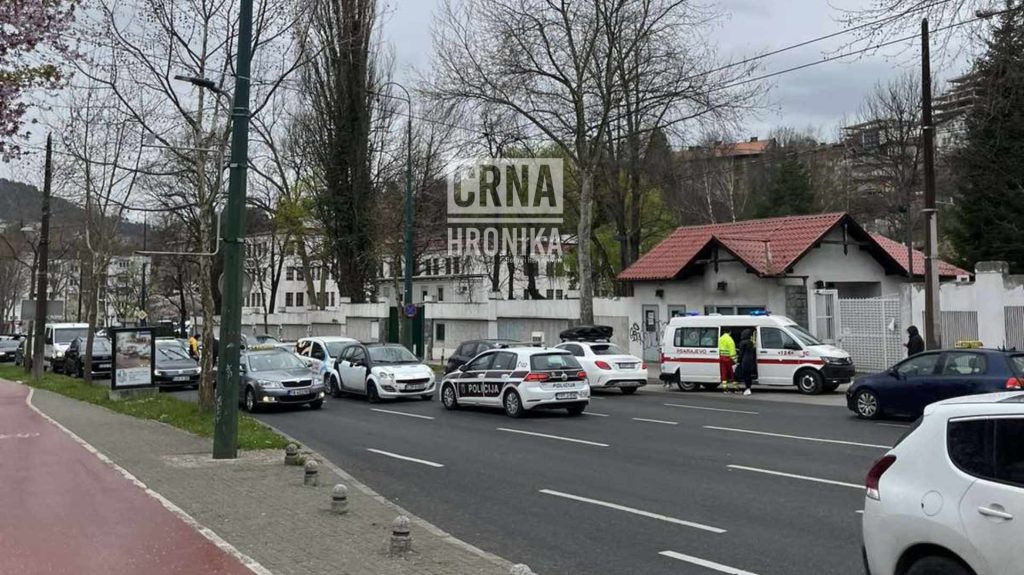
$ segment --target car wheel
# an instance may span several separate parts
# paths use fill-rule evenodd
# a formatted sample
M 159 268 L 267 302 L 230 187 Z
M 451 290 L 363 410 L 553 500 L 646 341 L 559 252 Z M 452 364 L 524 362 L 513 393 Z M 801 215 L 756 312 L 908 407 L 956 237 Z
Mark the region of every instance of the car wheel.
M 367 398 L 370 403 L 379 403 L 381 400 L 375 382 L 367 381 Z
M 856 412 L 859 417 L 866 419 L 876 419 L 880 417 L 881 413 L 880 404 L 877 395 L 873 391 L 865 389 L 858 392 L 855 399 Z
M 677 381 L 677 386 L 680 391 L 689 392 L 696 391 L 700 386 L 700 384 L 693 382 L 681 381 Z
M 631 395 L 635 393 L 636 392 L 638 388 L 636 387 L 620 387 L 622 394 L 627 395 Z
M 320 409 L 323 407 L 324 401 L 323 399 L 319 399 L 309 403 L 309 405 L 311 409 L 316 410 Z
M 929 556 L 918 560 L 906 571 L 906 575 L 972 575 L 970 571 L 957 561 L 950 558 L 939 556 Z
M 446 385 L 442 388 L 441 395 L 441 401 L 446 410 L 453 410 L 458 408 L 458 403 L 455 391 L 453 385 Z
M 586 408 L 587 404 L 575 404 L 566 408 L 569 415 L 572 416 L 579 416 L 583 414 Z
M 334 398 L 340 398 L 342 394 L 340 387 L 340 383 L 335 379 L 333 375 L 326 375 L 325 378 L 325 385 L 330 396 Z
M 824 385 L 823 377 L 818 371 L 811 369 L 806 369 L 797 373 L 796 378 L 796 383 L 800 392 L 807 395 L 816 395 L 822 392 Z
M 251 388 L 247 388 L 244 397 L 244 407 L 247 412 L 253 413 L 258 411 L 258 404 L 256 400 L 255 391 Z
M 507 392 L 503 400 L 503 404 L 506 415 L 513 418 L 518 418 L 522 417 L 524 411 L 519 394 L 515 390 Z

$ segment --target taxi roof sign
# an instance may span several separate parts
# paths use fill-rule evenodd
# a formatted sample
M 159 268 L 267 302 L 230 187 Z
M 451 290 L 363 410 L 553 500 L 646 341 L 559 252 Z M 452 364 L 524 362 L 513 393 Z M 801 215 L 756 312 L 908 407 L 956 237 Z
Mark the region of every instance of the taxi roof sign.
M 954 343 L 956 344 L 953 346 L 957 349 L 974 349 L 983 347 L 983 342 L 979 340 L 961 340 Z

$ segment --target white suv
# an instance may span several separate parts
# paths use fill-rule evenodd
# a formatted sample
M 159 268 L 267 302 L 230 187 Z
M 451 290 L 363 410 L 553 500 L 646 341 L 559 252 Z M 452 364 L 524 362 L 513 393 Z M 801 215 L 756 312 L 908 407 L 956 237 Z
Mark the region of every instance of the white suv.
M 589 404 L 590 392 L 586 373 L 575 357 L 565 350 L 549 348 L 518 347 L 513 348 L 488 350 L 478 355 L 459 368 L 445 376 L 440 389 L 442 403 L 446 409 L 453 410 L 462 405 L 476 405 L 502 407 L 509 417 L 521 417 L 529 409 L 564 408 L 572 415 L 581 415 Z
M 1024 393 L 1008 392 L 951 399 L 929 405 L 915 428 L 871 468 L 866 481 L 867 488 L 863 522 L 865 568 L 870 575 L 1010 575 L 1024 572 L 1018 545 L 1024 538 Z
M 617 387 L 625 394 L 632 394 L 640 387 L 647 384 L 647 365 L 639 358 L 629 354 L 613 343 L 601 342 L 573 341 L 575 342 L 563 342 L 555 347 L 565 349 L 574 355 L 586 372 L 589 385 L 592 389 Z

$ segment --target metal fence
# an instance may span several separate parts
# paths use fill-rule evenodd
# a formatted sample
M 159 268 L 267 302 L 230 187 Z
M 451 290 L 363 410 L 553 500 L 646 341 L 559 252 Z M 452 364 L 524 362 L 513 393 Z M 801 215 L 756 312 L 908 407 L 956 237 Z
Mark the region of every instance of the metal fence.
M 850 353 L 858 372 L 883 371 L 906 355 L 902 344 L 902 335 L 904 330 L 900 320 L 900 302 L 898 296 L 885 296 L 876 298 L 854 299 L 839 299 L 838 345 Z
M 1014 348 L 1018 350 L 1024 350 L 1024 306 L 1004 306 L 1005 330 L 1005 341 L 1003 345 L 1008 348 Z
M 958 341 L 970 341 L 979 340 L 977 311 L 941 311 L 939 320 L 941 330 L 940 345 L 944 348 L 953 348 Z M 924 312 L 922 311 L 921 320 L 924 326 Z

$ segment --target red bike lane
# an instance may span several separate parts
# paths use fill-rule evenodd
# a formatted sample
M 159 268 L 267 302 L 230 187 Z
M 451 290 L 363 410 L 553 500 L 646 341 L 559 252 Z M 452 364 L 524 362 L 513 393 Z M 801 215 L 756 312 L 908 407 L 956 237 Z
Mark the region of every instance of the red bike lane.
M 26 405 L 29 388 L 0 380 L 0 575 L 68 574 L 83 575 L 153 574 L 253 575 L 251 570 L 205 537 L 131 481 Z

